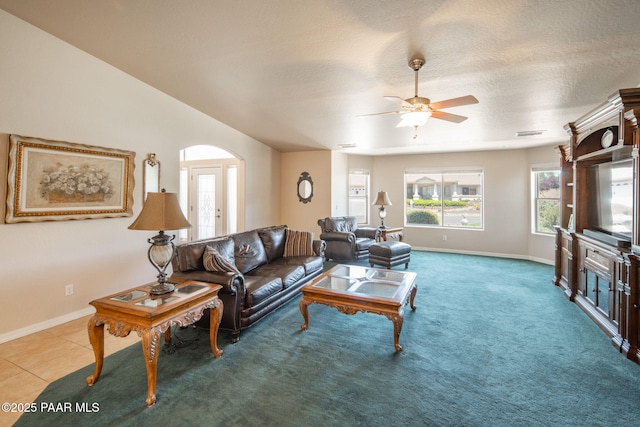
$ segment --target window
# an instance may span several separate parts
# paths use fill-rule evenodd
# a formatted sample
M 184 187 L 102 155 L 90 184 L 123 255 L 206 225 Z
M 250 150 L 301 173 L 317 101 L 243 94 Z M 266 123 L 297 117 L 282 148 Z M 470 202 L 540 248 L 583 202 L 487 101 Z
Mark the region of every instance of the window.
M 533 209 L 532 216 L 532 232 L 548 234 L 554 233 L 553 225 L 559 225 L 561 191 L 560 184 L 560 170 L 556 168 L 534 168 L 532 171 L 532 187 L 533 201 L 532 205 Z
M 349 216 L 355 216 L 358 224 L 368 224 L 369 222 L 370 207 L 369 194 L 369 172 L 362 170 L 353 170 L 349 172 Z
M 482 169 L 438 170 L 433 169 L 405 172 L 406 203 L 405 207 L 406 225 L 414 225 L 472 228 L 477 229 L 483 227 L 483 173 Z

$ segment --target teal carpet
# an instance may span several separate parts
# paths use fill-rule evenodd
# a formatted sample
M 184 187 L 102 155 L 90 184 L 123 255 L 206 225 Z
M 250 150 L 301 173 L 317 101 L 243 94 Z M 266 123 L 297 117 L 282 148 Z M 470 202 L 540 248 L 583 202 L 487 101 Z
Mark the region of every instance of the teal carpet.
M 93 372 L 93 364 L 53 383 L 39 396 L 36 404 L 70 402 L 75 408 L 70 412 L 24 414 L 17 422 L 17 426 L 144 426 L 153 424 L 199 426 L 588 426 L 638 425 L 640 418 L 640 367 L 626 360 L 595 325 L 551 283 L 553 267 L 531 262 L 496 258 L 414 251 L 409 269 L 418 272 L 417 312 L 406 309 L 400 343 L 405 350 L 399 355 L 393 351 L 393 324 L 383 316 L 365 313 L 348 316 L 335 309 L 315 304 L 309 306 L 310 325 L 306 333 L 299 330 L 303 320 L 296 299 L 241 334 L 239 343 L 231 344 L 227 332 L 220 332 L 219 343 L 225 354 L 218 360 L 211 355 L 206 331 L 192 328 L 175 331 L 183 341 L 194 340 L 171 353 L 160 353 L 158 368 L 157 405 L 146 408 L 146 374 L 140 346 L 134 345 L 106 358 L 101 379 L 91 388 L 85 385 L 85 377 Z M 98 412 L 77 413 L 75 405 L 84 402 Z

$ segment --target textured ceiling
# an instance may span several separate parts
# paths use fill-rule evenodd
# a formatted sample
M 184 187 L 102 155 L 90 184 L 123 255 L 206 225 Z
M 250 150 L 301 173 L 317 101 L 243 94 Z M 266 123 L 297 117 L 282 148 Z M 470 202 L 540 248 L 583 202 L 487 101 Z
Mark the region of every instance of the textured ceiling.
M 637 0 L 392 0 L 232 0 L 0 0 L 0 8 L 83 50 L 216 119 L 279 150 L 338 149 L 344 144 L 357 146 L 344 152 L 370 154 L 438 152 L 529 147 L 567 141 L 563 125 L 580 117 L 618 89 L 640 85 L 640 5 Z M 414 95 L 414 75 L 406 62 L 418 53 L 427 59 L 420 73 L 419 94 L 434 101 L 472 94 L 480 103 L 445 110 L 470 118 L 459 125 L 431 118 L 413 140 L 413 128 L 396 128 L 399 116 L 357 117 L 362 114 L 396 110 L 396 106 L 383 98 L 386 94 L 408 98 Z M 542 136 L 516 137 L 517 131 L 546 130 Z

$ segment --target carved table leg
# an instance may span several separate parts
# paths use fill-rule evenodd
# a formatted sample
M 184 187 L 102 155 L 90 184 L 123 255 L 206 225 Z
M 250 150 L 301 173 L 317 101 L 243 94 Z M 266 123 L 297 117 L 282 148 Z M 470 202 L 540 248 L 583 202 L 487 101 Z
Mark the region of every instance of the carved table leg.
M 87 385 L 92 386 L 99 379 L 103 365 L 104 355 L 104 324 L 98 324 L 98 319 L 93 315 L 88 322 L 88 329 L 89 339 L 93 349 L 96 361 L 94 372 L 93 374 L 86 378 Z
M 304 296 L 300 301 L 299 305 L 301 313 L 304 319 L 304 323 L 305 324 L 301 325 L 301 330 L 305 331 L 308 327 L 309 322 L 308 317 L 308 312 L 307 307 L 309 304 L 309 302 L 305 300 Z
M 145 331 L 142 337 L 142 347 L 146 365 L 148 384 L 148 396 L 146 400 L 147 406 L 152 406 L 156 401 L 156 392 L 157 368 L 158 356 L 157 345 L 159 341 L 161 333 L 159 330 L 153 329 Z
M 217 299 L 214 306 L 210 310 L 210 343 L 212 352 L 216 358 L 222 357 L 223 351 L 217 347 L 217 337 L 218 333 L 219 325 L 221 321 L 223 313 L 223 304 L 221 300 Z
M 392 316 L 392 320 L 394 327 L 394 343 L 395 349 L 398 353 L 402 352 L 402 348 L 399 343 L 399 338 L 403 323 L 403 319 L 404 315 L 403 308 L 400 308 L 397 315 Z
M 410 306 L 413 311 L 417 310 L 416 309 L 414 302 L 416 296 L 417 290 L 417 286 L 414 285 L 414 286 L 411 291 L 410 302 Z

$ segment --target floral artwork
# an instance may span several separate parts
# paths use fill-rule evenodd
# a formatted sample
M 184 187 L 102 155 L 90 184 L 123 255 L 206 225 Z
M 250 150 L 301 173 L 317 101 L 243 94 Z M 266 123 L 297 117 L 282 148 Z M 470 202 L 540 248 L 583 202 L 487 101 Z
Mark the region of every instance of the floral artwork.
M 58 141 L 51 141 L 12 135 L 11 139 L 7 202 L 6 223 L 115 217 L 132 215 L 134 176 L 134 152 Z
M 57 168 L 48 168 L 43 171 L 42 178 L 40 185 L 40 192 L 43 197 L 51 203 L 61 203 L 75 201 L 103 201 L 113 195 L 112 184 L 109 178 L 109 174 L 97 166 L 85 164 L 80 166 L 71 165 L 66 167 L 59 164 Z

